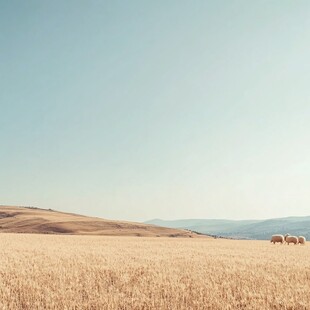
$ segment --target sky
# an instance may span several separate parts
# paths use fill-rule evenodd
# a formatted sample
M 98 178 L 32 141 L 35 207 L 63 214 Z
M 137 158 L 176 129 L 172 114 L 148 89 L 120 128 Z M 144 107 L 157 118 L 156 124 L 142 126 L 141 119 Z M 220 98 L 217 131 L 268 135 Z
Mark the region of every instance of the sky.
M 0 0 L 0 204 L 33 206 L 112 219 L 143 221 L 154 218 L 171 219 L 193 218 L 258 219 L 277 217 L 310 215 L 310 61 L 310 2 L 285 0 L 263 1 L 205 0 L 111 1 L 79 0 L 55 1 L 27 0 Z

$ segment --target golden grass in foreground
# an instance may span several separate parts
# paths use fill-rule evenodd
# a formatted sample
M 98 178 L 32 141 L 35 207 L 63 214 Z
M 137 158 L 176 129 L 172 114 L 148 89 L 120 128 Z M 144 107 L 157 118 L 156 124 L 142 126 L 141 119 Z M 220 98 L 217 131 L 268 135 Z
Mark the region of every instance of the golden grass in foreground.
M 1 249 L 0 253 L 0 309 L 310 309 L 310 246 L 296 246 L 272 245 L 267 241 L 241 241 L 201 239 L 147 238 L 125 237 L 74 236 L 0 234 Z

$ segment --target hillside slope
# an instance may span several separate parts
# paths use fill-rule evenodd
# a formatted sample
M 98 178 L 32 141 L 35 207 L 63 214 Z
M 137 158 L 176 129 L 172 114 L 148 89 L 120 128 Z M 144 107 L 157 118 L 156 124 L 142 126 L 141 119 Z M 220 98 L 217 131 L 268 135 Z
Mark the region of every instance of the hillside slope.
M 304 217 L 291 217 L 262 220 L 225 220 L 195 219 L 168 221 L 157 219 L 152 220 L 144 223 L 152 224 L 164 227 L 169 227 L 181 229 L 187 229 L 201 233 L 233 238 L 250 239 L 256 239 L 265 240 L 269 239 L 272 234 L 283 233 L 281 234 L 289 233 L 293 235 L 302 235 L 309 239 L 310 239 L 310 216 L 306 216 Z
M 0 232 L 15 233 L 38 233 L 61 234 L 99 235 L 130 236 L 185 237 L 198 237 L 198 235 L 181 229 L 174 229 L 145 224 L 121 221 L 115 221 L 61 212 L 50 210 L 35 208 L 20 207 L 4 206 L 0 206 Z

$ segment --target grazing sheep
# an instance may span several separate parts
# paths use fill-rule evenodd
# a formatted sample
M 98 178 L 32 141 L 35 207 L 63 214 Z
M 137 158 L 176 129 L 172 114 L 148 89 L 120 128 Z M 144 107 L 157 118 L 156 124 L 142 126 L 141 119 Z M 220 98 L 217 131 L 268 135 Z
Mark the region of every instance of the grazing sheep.
M 306 244 L 306 238 L 303 236 L 299 236 L 298 239 L 298 243 L 304 245 Z
M 282 235 L 272 235 L 270 242 L 274 243 L 272 244 L 279 243 L 283 244 L 284 240 L 284 236 Z
M 298 238 L 296 236 L 292 236 L 288 234 L 286 234 L 284 238 L 285 238 L 286 243 L 289 245 L 290 243 L 294 243 L 295 245 L 298 244 Z

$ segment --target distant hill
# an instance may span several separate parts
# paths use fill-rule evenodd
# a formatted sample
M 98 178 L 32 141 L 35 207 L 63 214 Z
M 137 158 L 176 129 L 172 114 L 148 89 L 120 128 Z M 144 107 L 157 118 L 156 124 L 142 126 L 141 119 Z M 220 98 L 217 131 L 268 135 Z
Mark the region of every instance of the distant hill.
M 264 240 L 269 239 L 272 234 L 280 233 L 284 234 L 289 233 L 292 235 L 302 235 L 309 239 L 310 239 L 310 216 L 304 217 L 291 217 L 262 220 L 239 220 L 195 219 L 191 219 L 168 221 L 157 219 L 145 222 L 146 223 L 166 227 L 187 229 L 201 233 L 233 238 L 252 239 L 259 239 Z
M 65 213 L 52 210 L 24 207 L 0 206 L 0 233 L 28 233 L 61 234 L 97 235 L 132 236 L 168 237 L 200 237 L 196 234 L 180 229 L 174 229 L 145 224 L 122 221 L 116 221 L 68 213 Z

